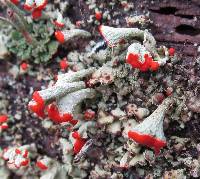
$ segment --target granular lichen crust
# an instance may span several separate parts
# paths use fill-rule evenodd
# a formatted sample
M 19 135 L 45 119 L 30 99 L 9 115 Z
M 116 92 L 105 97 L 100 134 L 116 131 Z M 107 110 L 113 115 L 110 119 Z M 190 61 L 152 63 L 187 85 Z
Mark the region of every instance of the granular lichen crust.
M 0 178 L 39 178 L 43 179 L 86 178 L 94 179 L 105 178 L 181 178 L 200 178 L 199 168 L 199 134 L 200 130 L 199 119 L 199 51 L 199 34 L 197 26 L 199 22 L 199 7 L 196 1 L 187 2 L 171 1 L 162 2 L 158 1 L 97 1 L 93 0 L 79 1 L 58 1 L 34 0 L 21 1 L 11 0 L 11 9 L 16 6 L 24 12 L 24 19 L 34 28 L 30 32 L 31 36 L 18 32 L 14 32 L 14 39 L 10 39 L 9 28 L 0 30 L 8 38 L 2 46 L 9 50 L 0 57 L 0 84 Z M 42 46 L 29 47 L 26 37 L 35 37 Z M 3 3 L 1 7 L 8 7 Z M 2 9 L 2 14 L 7 13 Z M 33 62 L 40 63 L 36 66 Z M 48 65 L 43 62 L 49 61 Z M 27 24 L 22 22 L 21 26 Z

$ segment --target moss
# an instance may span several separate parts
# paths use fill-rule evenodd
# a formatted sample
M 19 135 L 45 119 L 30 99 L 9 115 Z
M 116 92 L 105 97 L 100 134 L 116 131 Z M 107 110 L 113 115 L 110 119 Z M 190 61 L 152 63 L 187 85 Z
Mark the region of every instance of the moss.
M 52 39 L 52 35 L 54 31 L 53 23 L 47 22 L 43 21 L 45 20 L 41 20 L 37 23 L 29 24 L 29 29 L 31 33 L 34 36 L 37 41 L 37 46 L 33 45 L 27 44 L 26 40 L 23 37 L 21 33 L 16 30 L 13 30 L 11 36 L 10 40 L 8 41 L 7 46 L 8 50 L 16 55 L 20 60 L 24 60 L 27 59 L 35 63 L 45 63 L 49 62 L 49 61 L 56 52 L 58 48 L 58 43 L 56 40 Z

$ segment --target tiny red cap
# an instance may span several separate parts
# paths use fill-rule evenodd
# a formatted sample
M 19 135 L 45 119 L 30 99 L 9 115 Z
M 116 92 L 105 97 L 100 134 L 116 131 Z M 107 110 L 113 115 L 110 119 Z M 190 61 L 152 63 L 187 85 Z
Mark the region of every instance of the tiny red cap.
M 19 149 L 15 149 L 15 153 L 17 154 L 21 154 L 21 151 Z
M 130 53 L 127 58 L 126 61 L 126 63 L 130 64 L 132 67 L 133 68 L 141 68 L 142 65 L 140 61 L 139 62 L 139 58 L 138 54 L 136 54 Z
M 62 28 L 66 25 L 64 23 L 60 23 L 56 21 L 52 22 L 54 23 L 54 25 L 60 28 Z
M 83 146 L 85 145 L 86 141 L 83 139 L 76 139 L 76 141 L 75 141 L 73 149 L 75 154 L 79 153 Z
M 8 118 L 8 116 L 6 115 L 0 115 L 0 123 L 2 123 L 7 122 Z
M 95 116 L 95 112 L 90 109 L 89 109 L 87 110 L 86 110 L 84 114 L 84 118 L 87 120 L 92 120 Z
M 160 149 L 166 146 L 166 142 L 149 134 L 142 134 L 138 132 L 134 131 L 129 131 L 128 133 L 128 137 L 132 139 L 138 143 L 142 145 L 144 145 L 154 149 L 156 155 L 158 155 L 160 151 Z
M 42 11 L 37 9 L 35 9 L 32 13 L 32 18 L 35 19 L 39 19 L 42 15 Z
M 8 129 L 8 125 L 6 124 L 2 124 L 1 126 L 0 124 L 0 128 L 3 130 Z
M 25 159 L 27 160 L 25 160 L 21 162 L 21 166 L 27 166 L 29 164 L 29 160 Z
M 169 48 L 169 50 L 168 51 L 170 56 L 174 56 L 175 52 L 175 49 L 173 48 Z
M 153 71 L 157 71 L 159 67 L 159 63 L 155 61 L 152 61 L 150 65 L 150 69 Z
M 100 12 L 96 12 L 95 15 L 96 20 L 100 21 L 102 18 L 102 13 Z
M 34 8 L 33 7 L 26 4 L 23 5 L 24 10 L 29 11 L 30 11 Z
M 63 70 L 67 69 L 68 67 L 69 66 L 67 61 L 65 57 L 64 60 L 63 58 L 60 62 L 60 68 Z
M 28 64 L 24 62 L 20 65 L 20 66 L 22 70 L 26 71 L 28 67 Z
M 47 170 L 49 168 L 47 166 L 40 161 L 37 161 L 36 164 L 36 166 L 42 170 Z
M 64 43 L 65 42 L 64 33 L 63 35 L 62 31 L 56 31 L 55 34 L 56 39 L 61 43 Z
M 13 4 L 18 5 L 20 1 L 18 0 L 10 0 Z
M 72 137 L 75 139 L 81 139 L 81 138 L 78 132 L 76 131 L 75 130 L 72 134 Z

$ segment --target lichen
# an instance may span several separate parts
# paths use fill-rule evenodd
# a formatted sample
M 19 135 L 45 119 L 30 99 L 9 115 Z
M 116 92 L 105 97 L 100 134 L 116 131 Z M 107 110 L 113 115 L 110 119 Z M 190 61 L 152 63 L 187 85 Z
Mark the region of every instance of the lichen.
M 21 166 L 17 170 L 7 165 L 8 169 L 20 176 L 29 178 L 56 179 L 56 178 L 185 178 L 185 176 L 199 177 L 199 163 L 196 157 L 200 147 L 195 145 L 197 143 L 191 140 L 189 137 L 180 137 L 175 135 L 185 136 L 179 130 L 182 129 L 187 131 L 189 122 L 198 119 L 198 95 L 190 95 L 187 88 L 181 89 L 176 78 L 176 72 L 172 72 L 176 67 L 175 61 L 178 59 L 174 48 L 157 47 L 154 36 L 146 29 L 145 23 L 149 23 L 150 20 L 145 19 L 146 16 L 140 15 L 126 19 L 130 28 L 118 27 L 118 28 L 102 25 L 109 18 L 110 22 L 106 24 L 114 24 L 120 26 L 118 23 L 122 23 L 114 19 L 120 14 L 115 11 L 111 13 L 104 8 L 104 3 L 91 0 L 85 1 L 92 13 L 86 20 L 76 19 L 75 24 L 72 23 L 74 20 L 72 17 L 74 12 L 68 15 L 66 8 L 70 2 L 61 0 L 47 5 L 47 12 L 42 15 L 49 15 L 52 24 L 47 23 L 47 19 L 33 21 L 33 28 L 29 31 L 38 39 L 44 39 L 45 43 L 39 41 L 41 45 L 34 48 L 27 43 L 18 32 L 14 32 L 15 44 L 11 38 L 13 44 L 9 48 L 14 50 L 13 52 L 19 54 L 19 58 L 23 59 L 30 58 L 41 64 L 39 72 L 34 71 L 38 66 L 34 66 L 26 60 L 20 63 L 20 69 L 16 72 L 9 70 L 13 74 L 16 81 L 11 81 L 9 87 L 21 78 L 22 70 L 26 71 L 23 75 L 36 83 L 28 89 L 25 86 L 26 95 L 32 94 L 32 100 L 30 96 L 23 101 L 28 103 L 29 112 L 25 110 L 17 113 L 14 117 L 9 113 L 9 125 L 11 128 L 0 134 L 9 143 L 8 150 L 13 151 L 9 153 L 15 153 L 4 160 L 2 166 L 14 159 L 20 159 L 20 164 L 23 157 L 20 146 L 23 146 L 31 141 L 35 141 L 37 150 L 30 152 L 29 165 L 25 167 Z M 115 4 L 115 1 L 109 1 L 108 8 L 113 8 L 116 4 L 125 11 L 131 12 L 130 9 L 134 8 L 135 3 L 120 1 Z M 50 66 L 53 70 L 47 65 L 44 71 L 42 65 L 44 61 L 48 61 L 57 49 L 60 56 Z M 86 27 L 87 22 L 98 25 L 102 36 L 96 38 L 96 32 L 90 31 L 92 29 Z M 61 42 L 59 50 L 57 41 L 50 51 L 46 49 L 48 43 L 55 42 L 56 37 Z M 78 40 L 86 37 L 89 42 L 89 38 L 93 39 L 87 45 Z M 2 167 L 5 178 L 8 177 L 9 172 L 6 167 Z M 70 48 L 73 42 L 81 46 L 81 49 Z M 141 29 L 131 26 L 141 22 Z M 191 147 L 186 153 L 185 150 L 187 145 Z M 66 15 L 73 19 L 71 22 Z M 13 101 L 12 95 L 11 98 L 3 96 Z M 87 31 L 79 27 L 86 27 Z M 45 53 L 51 56 L 45 57 Z M 19 97 L 16 103 L 20 103 Z M 21 133 L 16 136 L 12 134 Z M 191 134 L 189 132 L 186 134 L 188 136 Z M 172 170 L 172 165 L 176 169 Z M 4 82 L 8 77 L 1 81 Z M 16 89 L 17 92 L 22 88 Z M 55 37 L 52 36 L 55 31 Z M 10 111 L 10 108 L 4 109 Z M 62 38 L 58 37 L 59 33 Z M 31 125 L 26 129 L 27 125 Z M 195 126 L 198 129 L 198 125 Z

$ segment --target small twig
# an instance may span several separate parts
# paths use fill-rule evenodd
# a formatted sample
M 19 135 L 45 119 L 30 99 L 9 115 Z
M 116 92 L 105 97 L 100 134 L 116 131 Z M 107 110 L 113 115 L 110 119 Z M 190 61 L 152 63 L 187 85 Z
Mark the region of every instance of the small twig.
M 27 43 L 34 46 L 37 46 L 37 42 L 35 38 L 30 34 L 28 30 L 29 26 L 25 18 L 24 17 L 25 15 L 23 11 L 22 11 L 16 6 L 8 0 L 5 0 L 5 4 L 7 5 L 9 11 L 10 8 L 11 12 L 11 15 L 9 17 L 9 22 L 13 22 L 9 24 L 11 24 L 19 31 L 21 32 L 23 36 L 26 40 Z
M 13 22 L 6 18 L 0 15 L 0 20 L 9 24 L 15 27 L 15 24 Z
M 24 17 L 25 15 L 26 14 L 15 5 L 8 0 L 5 0 L 6 3 L 8 7 L 14 11 L 20 19 L 25 27 L 28 28 L 28 24 Z

